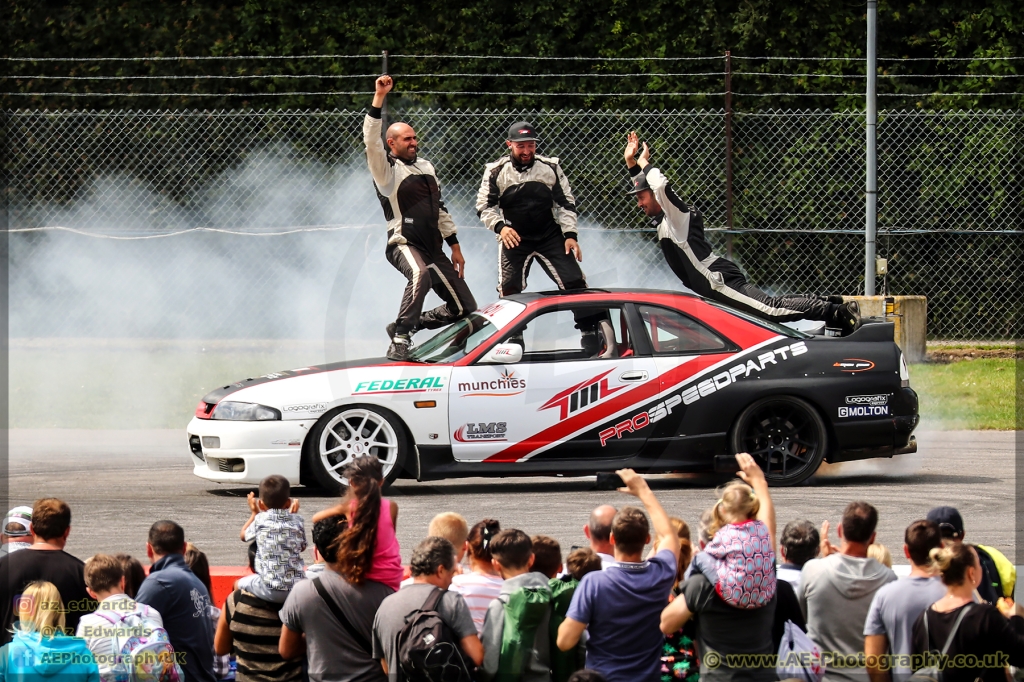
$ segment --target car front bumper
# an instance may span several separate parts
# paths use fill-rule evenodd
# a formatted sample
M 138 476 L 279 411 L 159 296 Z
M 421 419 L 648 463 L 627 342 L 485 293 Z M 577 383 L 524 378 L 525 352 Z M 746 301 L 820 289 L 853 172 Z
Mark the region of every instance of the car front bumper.
M 209 420 L 193 418 L 187 428 L 187 444 L 190 450 L 195 475 L 208 480 L 224 483 L 236 483 L 257 484 L 268 475 L 275 474 L 285 476 L 291 484 L 299 484 L 302 445 L 315 420 L 243 421 Z

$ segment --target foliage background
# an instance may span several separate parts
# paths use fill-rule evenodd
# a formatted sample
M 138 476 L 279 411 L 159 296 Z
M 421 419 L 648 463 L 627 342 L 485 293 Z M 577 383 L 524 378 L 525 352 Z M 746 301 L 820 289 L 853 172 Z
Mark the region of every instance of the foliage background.
M 506 59 L 542 56 L 609 58 L 711 57 L 729 50 L 738 57 L 864 57 L 866 3 L 847 0 L 647 0 L 468 0 L 349 0 L 345 2 L 158 0 L 7 0 L 0 10 L 0 24 L 7 33 L 2 56 L 86 58 L 336 54 L 485 55 L 507 58 L 490 60 L 394 58 L 389 71 L 400 76 L 398 90 L 515 91 L 606 93 L 722 92 L 723 76 L 666 76 L 670 73 L 722 72 L 723 62 L 543 61 Z M 967 62 L 881 61 L 882 75 L 918 75 L 924 78 L 880 79 L 879 93 L 899 92 L 907 97 L 883 98 L 883 107 L 1012 107 L 1024 104 L 1017 79 L 992 77 L 1018 73 L 1019 62 L 981 59 L 1024 55 L 1024 14 L 1014 0 L 880 0 L 878 8 L 878 53 L 880 58 L 975 58 Z M 266 96 L 257 93 L 292 91 L 367 91 L 372 84 L 370 77 L 339 79 L 335 76 L 379 73 L 380 60 L 370 59 L 102 62 L 7 62 L 8 90 L 23 92 L 203 92 L 241 97 L 143 97 L 132 100 L 133 106 L 220 108 L 240 106 L 322 108 L 363 106 L 363 96 Z M 762 76 L 754 72 L 863 75 L 863 64 L 849 61 L 793 62 L 735 60 L 735 93 L 790 93 L 771 97 L 734 97 L 737 111 L 784 107 L 815 108 L 862 108 L 863 78 Z M 495 95 L 406 95 L 407 103 L 459 107 L 618 107 L 638 105 L 638 97 L 540 97 Z M 124 98 L 18 97 L 5 97 L 4 106 L 125 107 Z M 66 81 L 32 79 L 37 76 L 246 76 L 239 80 Z M 645 108 L 721 107 L 721 96 L 702 95 L 683 97 L 647 97 L 639 101 Z M 923 96 L 931 92 L 1014 92 L 1013 96 Z M 584 73 L 587 77 L 531 78 L 509 74 Z M 255 79 L 253 75 L 319 75 L 323 78 Z M 850 92 L 847 96 L 801 97 L 794 93 Z M 942 78 L 943 73 L 976 74 L 985 78 Z M 618 77 L 624 73 L 645 73 L 643 77 Z

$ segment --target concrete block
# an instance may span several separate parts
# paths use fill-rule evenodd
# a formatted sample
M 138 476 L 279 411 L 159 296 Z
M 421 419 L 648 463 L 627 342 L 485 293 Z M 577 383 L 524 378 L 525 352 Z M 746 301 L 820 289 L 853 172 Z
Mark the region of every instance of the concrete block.
M 901 349 L 909 363 L 917 363 L 926 361 L 926 296 L 894 296 L 894 311 L 888 318 L 895 325 L 894 340 Z M 885 316 L 884 296 L 845 296 L 843 300 L 855 300 L 860 304 L 861 315 L 865 317 L 876 316 L 880 317 Z

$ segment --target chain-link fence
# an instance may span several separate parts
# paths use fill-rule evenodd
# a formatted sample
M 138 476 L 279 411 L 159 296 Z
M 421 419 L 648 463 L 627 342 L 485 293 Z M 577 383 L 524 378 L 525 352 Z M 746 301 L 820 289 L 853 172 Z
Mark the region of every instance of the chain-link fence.
M 361 129 L 363 112 L 140 111 L 98 112 L 10 111 L 5 114 L 6 195 L 10 229 L 69 228 L 11 233 L 11 336 L 294 338 L 318 336 L 338 299 L 337 282 L 358 270 L 356 302 L 382 297 L 371 311 L 374 324 L 394 313 L 386 293 L 404 284 L 383 260 L 383 219 L 365 167 Z M 652 159 L 704 213 L 714 242 L 741 264 L 755 284 L 778 293 L 852 294 L 863 290 L 864 117 L 856 112 L 794 111 L 735 114 L 732 119 L 732 183 L 726 181 L 726 118 L 723 111 L 466 111 L 410 110 L 391 114 L 414 125 L 421 140 L 421 151 L 438 169 L 443 195 L 461 230 L 472 286 L 480 302 L 494 297 L 497 248 L 476 217 L 474 203 L 484 164 L 501 156 L 508 124 L 525 117 L 541 132 L 540 154 L 559 156 L 578 200 L 586 271 L 593 286 L 680 286 L 663 263 L 649 226 L 628 196 L 622 153 L 626 130 L 637 129 L 653 150 Z M 879 291 L 928 296 L 931 338 L 1002 339 L 1020 337 L 1024 260 L 1024 112 L 902 112 L 880 115 L 878 255 L 889 258 L 889 276 L 876 284 Z M 530 288 L 550 288 L 537 272 Z

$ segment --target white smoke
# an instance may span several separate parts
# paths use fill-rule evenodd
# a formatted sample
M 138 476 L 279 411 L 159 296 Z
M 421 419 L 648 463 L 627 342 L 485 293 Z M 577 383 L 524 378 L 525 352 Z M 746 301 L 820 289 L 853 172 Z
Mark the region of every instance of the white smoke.
M 362 164 L 329 166 L 296 158 L 281 148 L 254 156 L 192 192 L 190 209 L 129 177 L 97 177 L 69 206 L 31 206 L 12 211 L 11 229 L 59 225 L 85 234 L 55 231 L 12 234 L 10 263 L 11 427 L 183 428 L 201 395 L 222 383 L 281 369 L 384 354 L 387 343 L 384 326 L 394 319 L 405 280 L 384 258 L 386 226 L 367 171 Z M 636 235 L 585 225 L 580 238 L 589 285 L 600 287 L 650 286 L 680 288 L 666 267 L 649 267 L 656 244 Z M 469 202 L 476 189 L 447 186 L 444 193 L 460 230 L 470 287 L 481 306 L 496 298 L 497 250 L 494 235 L 482 228 Z M 246 233 L 241 235 L 190 231 L 173 236 L 127 240 L 114 237 L 150 237 L 195 227 L 197 214 L 202 226 Z M 541 269 L 535 267 L 529 284 L 532 291 L 554 288 Z M 303 230 L 282 236 L 268 233 Z M 440 302 L 431 294 L 428 307 Z

